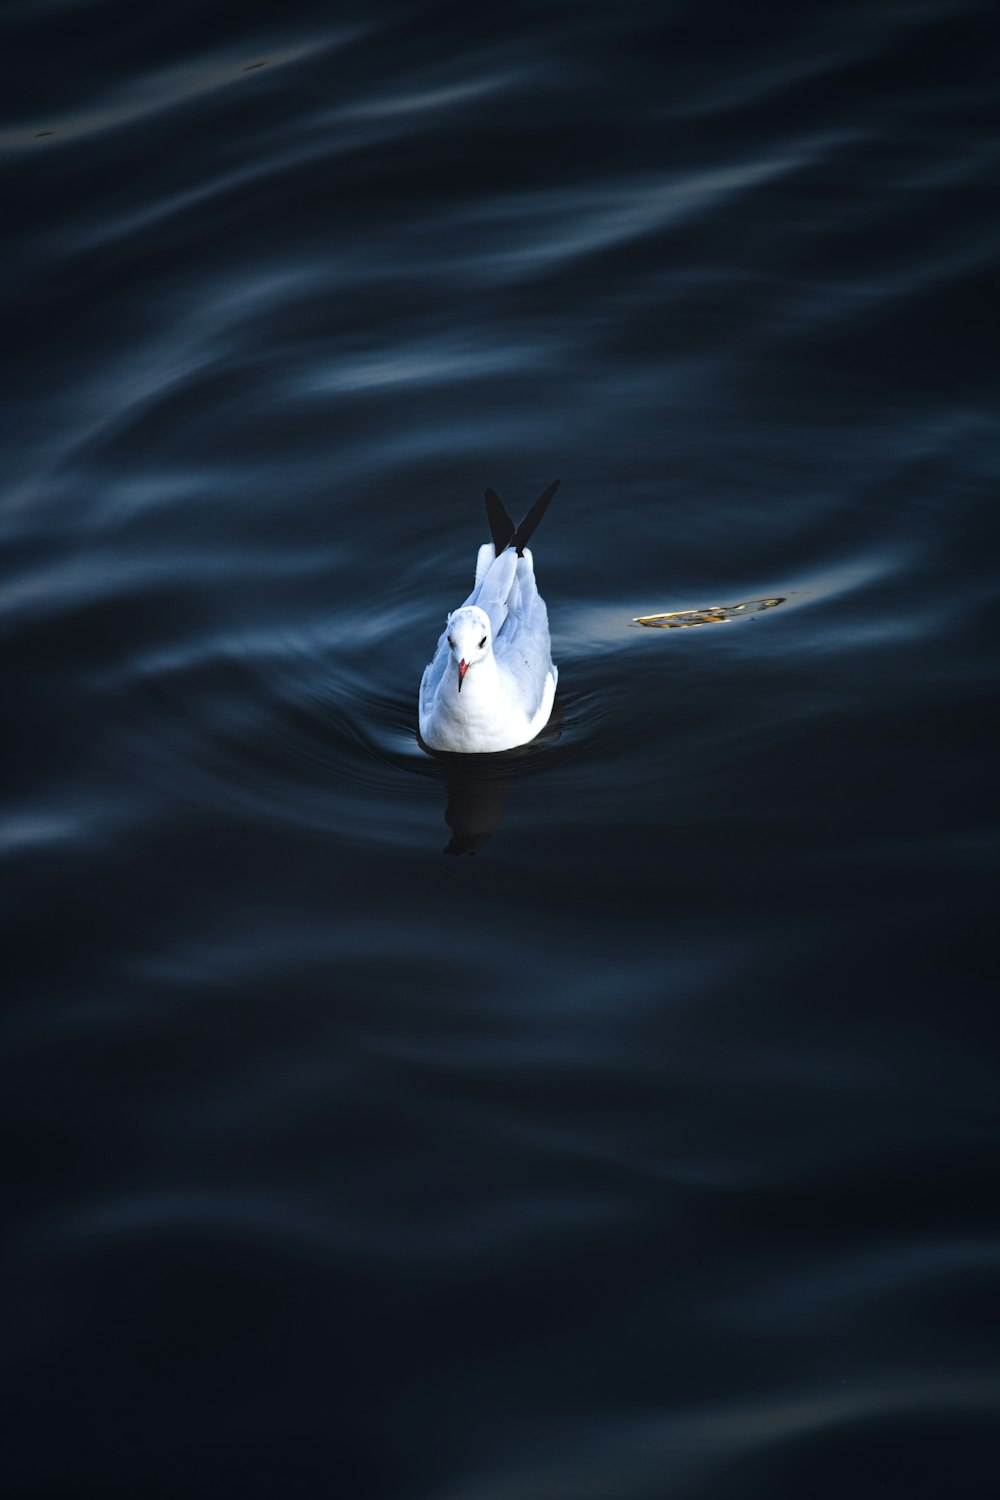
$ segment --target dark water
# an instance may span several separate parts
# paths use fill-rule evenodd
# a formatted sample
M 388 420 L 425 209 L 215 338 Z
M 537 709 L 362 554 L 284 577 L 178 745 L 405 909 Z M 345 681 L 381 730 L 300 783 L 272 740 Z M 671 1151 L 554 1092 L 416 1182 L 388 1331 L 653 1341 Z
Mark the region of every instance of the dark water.
M 3 9 L 4 407 L 0 604 L 5 716 L 0 842 L 7 913 L 0 1055 L 10 1155 L 3 1268 L 6 1496 L 341 1497 L 350 1500 L 645 1500 L 987 1494 L 1000 1460 L 995 922 L 998 357 L 1000 194 L 996 32 L 987 3 L 838 4 L 819 8 L 565 3 L 357 8 L 19 0 Z M 556 474 L 564 484 L 535 542 L 562 680 L 558 722 L 534 751 L 485 768 L 432 761 L 415 743 L 416 686 L 444 616 L 468 591 L 488 484 L 519 514 Z M 782 600 L 686 629 L 642 629 L 631 617 Z

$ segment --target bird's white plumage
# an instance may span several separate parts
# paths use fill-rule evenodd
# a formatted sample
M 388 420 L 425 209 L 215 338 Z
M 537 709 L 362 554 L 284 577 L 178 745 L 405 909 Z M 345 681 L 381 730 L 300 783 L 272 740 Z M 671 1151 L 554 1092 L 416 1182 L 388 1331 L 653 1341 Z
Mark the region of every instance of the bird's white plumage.
M 512 546 L 497 554 L 489 542 L 479 549 L 474 588 L 462 606 L 451 614 L 420 684 L 419 725 L 422 740 L 433 750 L 482 754 L 505 750 L 530 742 L 546 725 L 552 710 L 558 672 L 552 661 L 547 609 L 537 589 L 531 551 L 519 557 Z M 459 662 L 468 664 L 459 690 Z

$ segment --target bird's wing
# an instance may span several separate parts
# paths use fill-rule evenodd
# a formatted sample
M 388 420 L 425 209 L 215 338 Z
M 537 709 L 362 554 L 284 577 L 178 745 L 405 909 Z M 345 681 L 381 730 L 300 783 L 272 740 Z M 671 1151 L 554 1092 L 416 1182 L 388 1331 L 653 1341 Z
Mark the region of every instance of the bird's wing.
M 498 496 L 494 490 L 488 488 L 485 492 L 486 509 L 495 556 L 499 555 L 510 544 L 515 532 L 515 527 Z
M 516 574 L 509 595 L 510 606 L 502 629 L 494 642 L 494 652 L 499 668 L 514 685 L 527 715 L 532 718 L 540 707 L 546 688 L 546 680 L 552 669 L 550 636 L 546 606 L 538 591 L 533 569 L 533 561 L 530 551 L 517 560 Z
M 425 669 L 421 680 L 418 703 L 418 711 L 421 716 L 429 709 L 439 686 L 446 672 L 450 653 L 447 644 L 447 626 L 438 641 L 433 658 Z
M 548 486 L 518 526 L 508 545 L 514 546 L 519 556 L 523 555 L 526 546 L 545 513 L 560 484 L 558 479 Z
M 465 605 L 476 605 L 483 609 L 489 617 L 494 640 L 498 637 L 507 619 L 511 589 L 517 575 L 518 558 L 513 548 L 508 548 L 497 557 L 465 601 Z

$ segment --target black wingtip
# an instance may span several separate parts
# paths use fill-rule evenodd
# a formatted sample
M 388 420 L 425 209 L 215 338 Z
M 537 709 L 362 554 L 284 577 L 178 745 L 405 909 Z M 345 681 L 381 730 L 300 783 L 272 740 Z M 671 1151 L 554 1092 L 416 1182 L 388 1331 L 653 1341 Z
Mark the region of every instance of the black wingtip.
M 485 491 L 486 510 L 493 543 L 497 557 L 511 542 L 515 530 L 514 525 L 495 491 L 489 488 Z
M 550 484 L 531 508 L 515 531 L 508 544 L 516 547 L 518 555 L 523 555 L 523 551 L 545 513 L 560 484 L 558 479 Z

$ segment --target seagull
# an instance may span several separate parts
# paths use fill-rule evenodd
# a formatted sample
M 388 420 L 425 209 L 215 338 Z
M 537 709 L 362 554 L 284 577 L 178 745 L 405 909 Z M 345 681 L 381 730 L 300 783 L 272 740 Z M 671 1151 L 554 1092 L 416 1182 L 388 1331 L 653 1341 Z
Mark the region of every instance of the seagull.
M 433 658 L 423 673 L 419 696 L 419 728 L 422 741 L 431 750 L 464 753 L 492 753 L 511 749 L 532 741 L 549 722 L 559 673 L 552 661 L 547 609 L 537 589 L 532 554 L 525 547 L 559 486 L 556 479 L 539 498 L 516 529 L 495 491 L 484 492 L 492 540 L 478 548 L 474 588 L 462 606 L 449 614 Z

